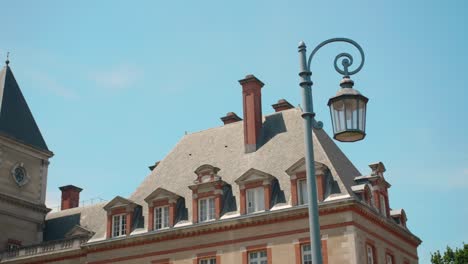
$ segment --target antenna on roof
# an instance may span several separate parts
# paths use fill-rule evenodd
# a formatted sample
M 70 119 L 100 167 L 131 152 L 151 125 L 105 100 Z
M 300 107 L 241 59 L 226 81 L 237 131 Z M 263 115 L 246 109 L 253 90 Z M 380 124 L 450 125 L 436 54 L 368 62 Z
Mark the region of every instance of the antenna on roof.
M 7 66 L 8 66 L 10 62 L 9 59 L 10 52 L 7 52 L 6 62 L 5 60 L 5 62 Z

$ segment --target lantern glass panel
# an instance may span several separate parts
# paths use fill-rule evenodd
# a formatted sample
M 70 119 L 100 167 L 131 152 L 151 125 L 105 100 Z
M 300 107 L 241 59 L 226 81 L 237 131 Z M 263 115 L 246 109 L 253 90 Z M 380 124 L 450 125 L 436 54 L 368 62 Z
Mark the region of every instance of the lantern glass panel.
M 358 126 L 361 131 L 365 132 L 366 113 L 366 104 L 364 101 L 360 100 L 359 103 L 359 119 Z
M 343 99 L 344 103 L 346 120 L 346 130 L 354 130 L 358 129 L 357 120 L 358 122 L 358 100 L 355 98 L 350 98 L 348 99 Z
M 345 106 L 342 100 L 338 100 L 331 104 L 330 106 L 332 114 L 334 126 L 334 133 L 338 133 L 343 131 L 346 129 L 345 118 Z

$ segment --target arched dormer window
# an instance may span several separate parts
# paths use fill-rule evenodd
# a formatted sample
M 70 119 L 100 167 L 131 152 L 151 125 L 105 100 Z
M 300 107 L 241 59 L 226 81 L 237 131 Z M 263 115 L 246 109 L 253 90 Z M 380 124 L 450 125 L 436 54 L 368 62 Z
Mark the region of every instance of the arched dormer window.
M 221 217 L 223 196 L 223 187 L 228 184 L 222 180 L 218 173 L 221 169 L 208 164 L 203 164 L 195 170 L 196 178 L 193 185 L 189 186 L 192 191 L 192 222 L 195 223 L 217 220 Z

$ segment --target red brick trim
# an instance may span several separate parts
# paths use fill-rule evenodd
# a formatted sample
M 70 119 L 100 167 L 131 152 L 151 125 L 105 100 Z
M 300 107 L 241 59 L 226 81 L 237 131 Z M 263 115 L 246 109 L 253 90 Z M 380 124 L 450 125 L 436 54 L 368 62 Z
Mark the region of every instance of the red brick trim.
M 244 185 L 246 190 L 247 189 L 256 188 L 264 185 L 263 182 L 263 180 L 259 180 L 257 181 L 246 183 Z
M 192 222 L 195 223 L 193 224 L 198 223 L 198 198 L 194 198 L 192 201 Z
M 170 264 L 172 263 L 169 258 L 167 258 L 165 259 L 155 260 L 151 261 L 151 264 Z
M 262 244 L 258 245 L 255 245 L 246 247 L 246 250 L 242 252 L 242 264 L 248 264 L 249 262 L 249 253 L 255 252 L 258 251 L 266 251 L 267 255 L 267 262 L 268 264 L 272 264 L 273 263 L 272 256 L 272 252 L 270 246 L 269 248 L 267 244 Z
M 297 179 L 291 179 L 291 200 L 292 206 L 294 206 L 298 205 L 298 200 L 297 183 Z
M 265 210 L 268 211 L 270 210 L 271 206 L 271 184 L 266 184 L 268 185 L 264 185 L 264 196 Z
M 245 189 L 241 189 L 240 192 L 240 214 L 242 215 L 246 214 L 246 191 Z

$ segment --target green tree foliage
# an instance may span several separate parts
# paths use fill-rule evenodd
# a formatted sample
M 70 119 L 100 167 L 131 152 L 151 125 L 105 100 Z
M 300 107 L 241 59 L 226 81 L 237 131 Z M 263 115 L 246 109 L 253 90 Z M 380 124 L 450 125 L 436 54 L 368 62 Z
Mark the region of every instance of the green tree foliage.
M 457 248 L 454 250 L 448 246 L 443 254 L 441 254 L 439 250 L 434 253 L 431 253 L 431 263 L 434 264 L 468 264 L 468 244 L 463 244 L 463 248 Z

